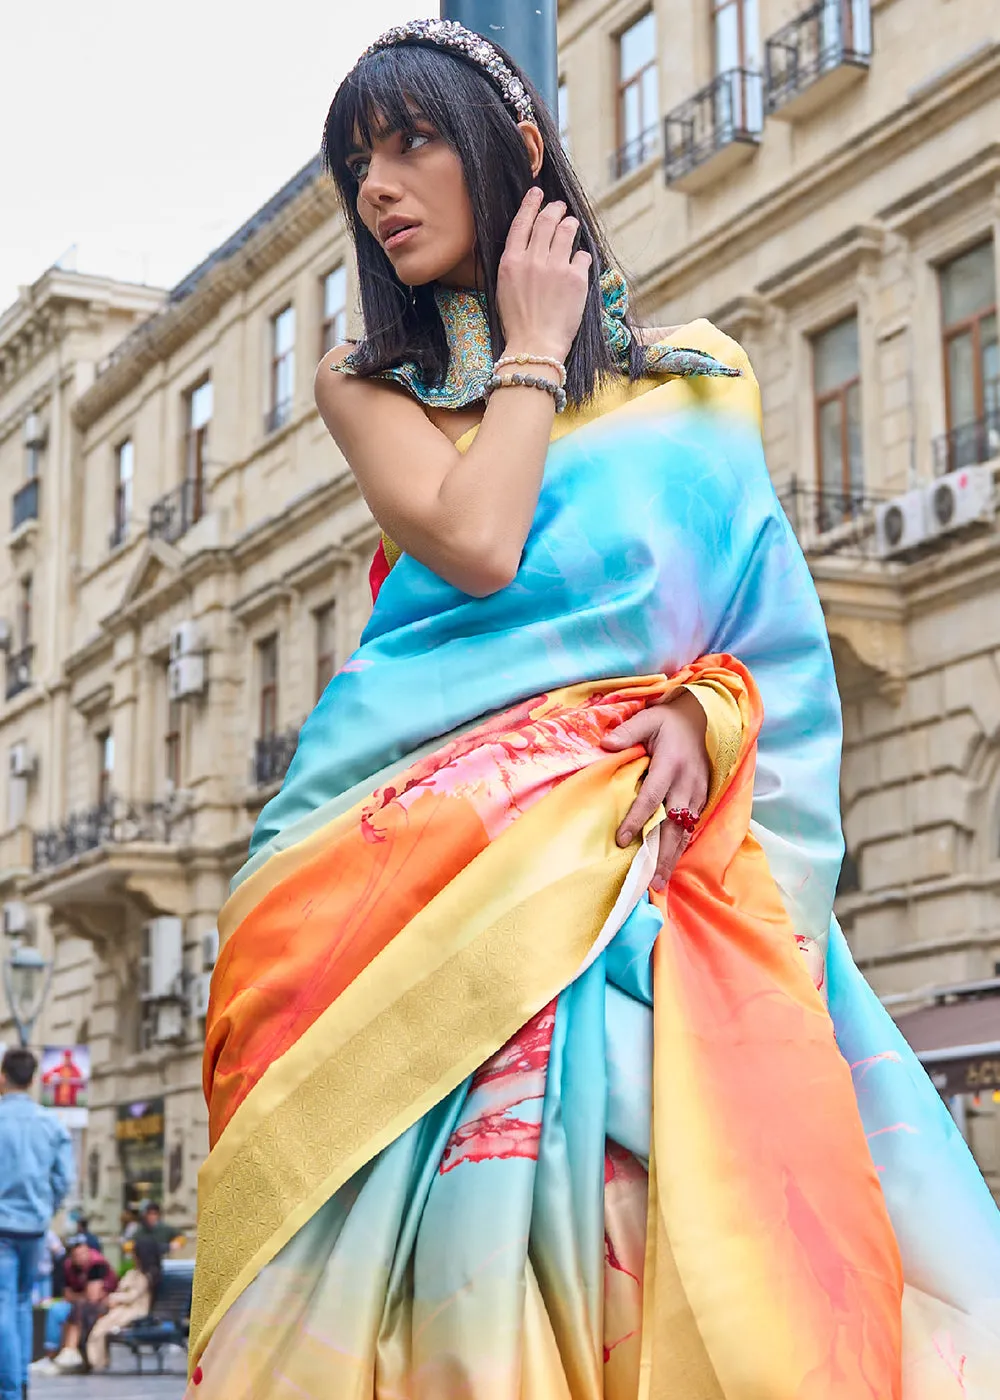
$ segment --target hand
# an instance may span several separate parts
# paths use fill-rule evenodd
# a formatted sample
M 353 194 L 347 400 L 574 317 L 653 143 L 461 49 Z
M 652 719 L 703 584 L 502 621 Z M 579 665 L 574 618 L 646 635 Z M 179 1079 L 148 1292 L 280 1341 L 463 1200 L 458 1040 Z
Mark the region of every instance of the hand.
M 668 808 L 687 808 L 699 816 L 707 802 L 711 773 L 705 742 L 706 724 L 704 712 L 695 697 L 682 689 L 676 696 L 666 703 L 649 706 L 605 735 L 601 745 L 608 749 L 619 751 L 637 744 L 644 745 L 651 759 L 639 792 L 617 833 L 618 846 L 628 846 L 661 804 Z M 689 839 L 681 827 L 665 819 L 659 829 L 659 847 L 656 868 L 650 886 L 657 893 L 664 889 Z
M 564 361 L 578 332 L 587 298 L 592 255 L 583 250 L 572 252 L 580 222 L 566 215 L 566 205 L 559 200 L 542 207 L 542 191 L 535 186 L 528 191 L 512 223 L 498 269 L 497 304 L 504 331 L 507 353 L 546 354 Z

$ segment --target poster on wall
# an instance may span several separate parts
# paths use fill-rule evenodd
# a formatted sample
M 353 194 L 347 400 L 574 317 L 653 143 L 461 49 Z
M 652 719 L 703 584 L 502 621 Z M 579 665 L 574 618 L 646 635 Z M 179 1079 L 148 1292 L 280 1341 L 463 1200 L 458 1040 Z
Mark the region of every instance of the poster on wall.
M 55 1110 L 60 1118 L 70 1130 L 83 1128 L 87 1126 L 91 1068 L 90 1049 L 86 1046 L 47 1046 L 42 1049 L 39 1070 L 39 1093 L 42 1106 Z
M 165 1119 L 165 1100 L 159 1098 L 119 1105 L 117 1110 L 116 1137 L 123 1179 L 123 1207 L 136 1210 L 144 1200 L 162 1202 L 164 1175 Z

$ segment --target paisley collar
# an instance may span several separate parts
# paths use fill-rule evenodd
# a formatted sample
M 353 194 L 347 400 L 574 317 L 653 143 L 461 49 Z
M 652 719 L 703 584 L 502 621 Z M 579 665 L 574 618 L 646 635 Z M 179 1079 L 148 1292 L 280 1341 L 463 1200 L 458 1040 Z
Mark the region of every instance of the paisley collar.
M 445 379 L 438 385 L 429 382 L 420 366 L 410 360 L 386 370 L 375 377 L 398 383 L 425 405 L 450 410 L 466 408 L 483 400 L 485 385 L 493 370 L 493 357 L 484 292 L 448 288 L 438 285 L 433 291 L 451 352 Z M 655 376 L 739 376 L 741 370 L 727 365 L 702 351 L 663 344 L 644 347 L 648 374 Z M 623 374 L 627 374 L 632 337 L 627 323 L 628 295 L 626 280 L 617 269 L 609 268 L 601 276 L 605 334 Z M 332 369 L 345 374 L 357 373 L 350 354 Z

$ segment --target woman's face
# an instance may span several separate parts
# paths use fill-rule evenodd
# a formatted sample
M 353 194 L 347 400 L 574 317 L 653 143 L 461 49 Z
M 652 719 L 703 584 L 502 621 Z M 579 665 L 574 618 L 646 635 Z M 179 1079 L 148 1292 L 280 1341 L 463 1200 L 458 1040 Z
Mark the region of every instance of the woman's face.
M 360 219 L 382 246 L 400 281 L 409 286 L 422 286 L 434 281 L 456 286 L 473 286 L 477 283 L 473 213 L 459 156 L 429 124 L 418 116 L 413 130 L 374 135 L 370 149 L 359 142 L 348 158 L 348 165 L 358 182 L 357 208 Z

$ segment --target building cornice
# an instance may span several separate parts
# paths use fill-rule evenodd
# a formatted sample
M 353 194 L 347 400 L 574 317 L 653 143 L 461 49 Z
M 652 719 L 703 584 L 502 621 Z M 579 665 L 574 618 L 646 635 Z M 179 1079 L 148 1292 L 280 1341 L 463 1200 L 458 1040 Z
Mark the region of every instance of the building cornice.
M 170 303 L 142 324 L 117 347 L 95 381 L 74 406 L 74 422 L 83 431 L 141 381 L 150 369 L 180 348 L 209 323 L 230 299 L 249 287 L 339 210 L 334 183 L 318 174 L 275 218 L 265 223 L 233 253 L 209 266 L 186 295 Z

